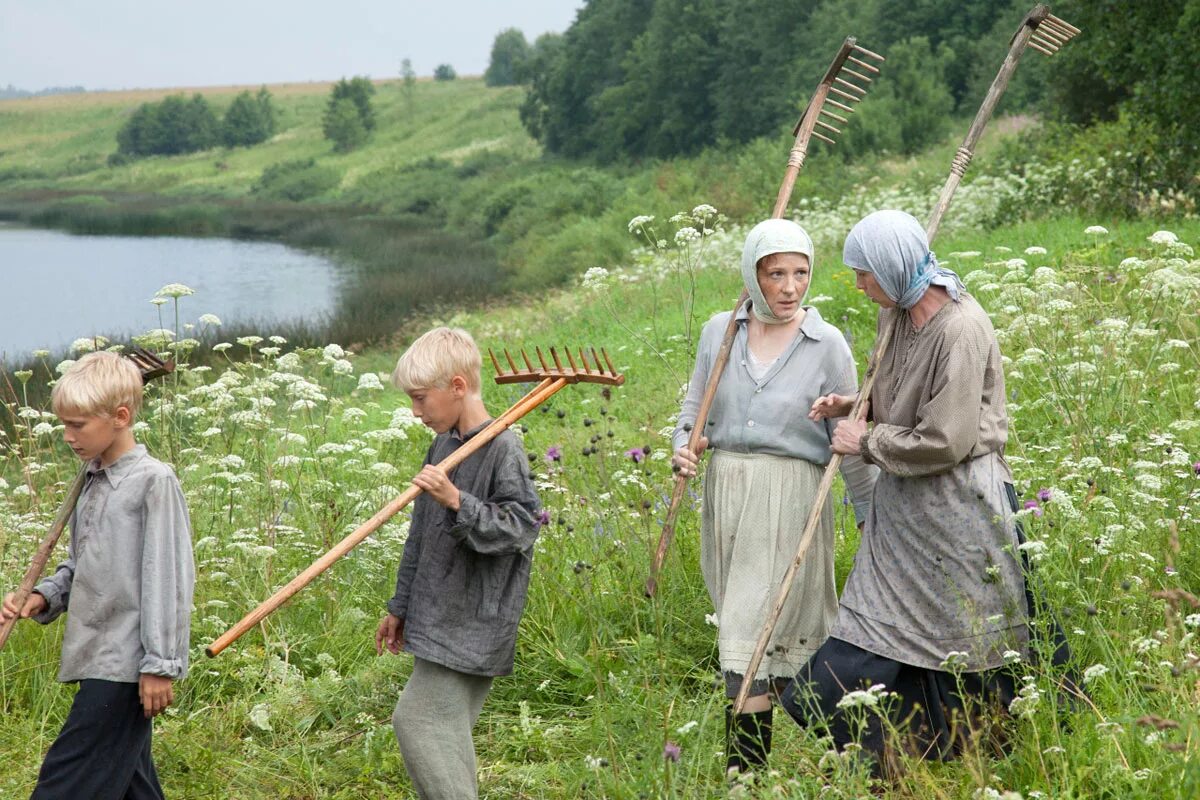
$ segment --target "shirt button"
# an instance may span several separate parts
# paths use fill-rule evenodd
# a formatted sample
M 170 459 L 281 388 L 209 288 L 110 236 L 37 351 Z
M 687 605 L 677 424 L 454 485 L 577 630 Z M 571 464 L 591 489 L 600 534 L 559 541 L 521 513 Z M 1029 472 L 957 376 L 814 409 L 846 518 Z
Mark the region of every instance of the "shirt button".
M 761 393 L 762 389 L 761 388 L 757 388 L 759 389 L 756 389 L 756 393 Z
M 756 425 L 755 424 L 754 420 L 749 420 L 747 423 L 748 427 L 753 427 Z

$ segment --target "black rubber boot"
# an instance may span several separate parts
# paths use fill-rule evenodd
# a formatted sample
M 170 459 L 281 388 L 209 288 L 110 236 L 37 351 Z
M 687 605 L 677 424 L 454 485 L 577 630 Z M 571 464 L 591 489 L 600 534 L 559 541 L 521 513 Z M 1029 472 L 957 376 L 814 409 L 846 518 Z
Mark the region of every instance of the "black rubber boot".
M 727 771 L 735 769 L 742 773 L 753 771 L 766 766 L 771 747 L 772 729 L 772 709 L 752 713 L 733 715 L 731 707 L 726 707 L 726 737 Z

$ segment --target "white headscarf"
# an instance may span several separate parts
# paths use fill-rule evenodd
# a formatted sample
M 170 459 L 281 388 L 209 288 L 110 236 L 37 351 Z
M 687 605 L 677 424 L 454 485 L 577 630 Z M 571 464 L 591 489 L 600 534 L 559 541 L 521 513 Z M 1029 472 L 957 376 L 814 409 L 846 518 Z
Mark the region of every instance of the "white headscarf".
M 853 269 L 871 272 L 886 295 L 901 308 L 908 309 L 914 306 L 932 285 L 943 286 L 956 303 L 964 287 L 956 273 L 939 265 L 935 256 L 930 250 L 924 229 L 917 220 L 905 212 L 894 210 L 884 210 L 872 213 L 857 223 L 848 235 L 844 245 L 843 262 Z
M 813 246 L 811 238 L 801 226 L 789 220 L 781 219 L 771 219 L 758 223 L 748 234 L 744 246 L 741 265 L 743 281 L 752 302 L 751 311 L 764 324 L 783 324 L 791 321 L 800 311 L 807 291 L 800 297 L 796 312 L 787 318 L 780 318 L 773 314 L 759 285 L 757 268 L 760 260 L 766 256 L 777 253 L 793 252 L 805 255 L 809 261 L 810 275 L 814 265 Z

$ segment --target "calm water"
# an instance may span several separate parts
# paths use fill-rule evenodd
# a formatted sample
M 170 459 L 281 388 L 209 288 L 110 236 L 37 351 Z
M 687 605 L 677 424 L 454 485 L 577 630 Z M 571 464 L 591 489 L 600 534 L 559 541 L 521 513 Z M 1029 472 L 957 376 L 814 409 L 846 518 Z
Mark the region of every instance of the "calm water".
M 271 322 L 316 321 L 333 311 L 347 271 L 329 259 L 273 243 L 175 237 L 79 236 L 53 231 L 0 225 L 0 353 L 10 361 L 23 361 L 34 349 L 45 348 L 58 353 L 76 339 L 96 335 L 138 334 L 150 329 L 175 326 L 171 303 L 162 306 L 162 325 L 158 307 L 148 301 L 167 283 L 183 283 L 196 293 L 180 299 L 180 323 L 195 323 L 201 314 L 215 314 L 222 322 L 249 321 L 261 323 L 263 336 L 271 334 Z

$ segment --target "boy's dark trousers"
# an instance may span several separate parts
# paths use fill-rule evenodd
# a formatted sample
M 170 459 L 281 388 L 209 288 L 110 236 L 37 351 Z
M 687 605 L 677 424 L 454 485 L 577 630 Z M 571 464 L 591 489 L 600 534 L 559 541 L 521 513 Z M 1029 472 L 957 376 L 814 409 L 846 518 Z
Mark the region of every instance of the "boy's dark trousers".
M 61 732 L 46 754 L 31 800 L 163 800 L 164 796 L 151 757 L 152 720 L 145 718 L 136 683 L 124 683 L 101 680 L 81 680 L 70 711 Z

